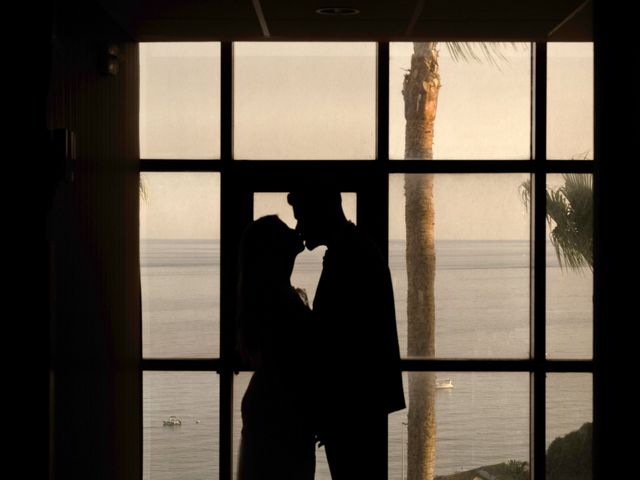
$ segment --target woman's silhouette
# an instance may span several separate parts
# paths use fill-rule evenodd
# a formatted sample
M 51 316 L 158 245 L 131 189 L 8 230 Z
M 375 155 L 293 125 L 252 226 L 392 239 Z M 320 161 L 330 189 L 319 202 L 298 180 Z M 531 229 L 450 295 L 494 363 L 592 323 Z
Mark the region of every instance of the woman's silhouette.
M 315 442 L 310 420 L 311 404 L 310 389 L 308 384 L 310 360 L 311 315 L 304 296 L 291 286 L 290 278 L 296 256 L 304 249 L 303 241 L 296 232 L 288 227 L 275 215 L 260 218 L 249 225 L 245 231 L 240 246 L 238 296 L 238 350 L 244 361 L 255 371 L 242 401 L 242 432 L 238 473 L 238 480 L 270 479 L 313 480 L 315 467 Z

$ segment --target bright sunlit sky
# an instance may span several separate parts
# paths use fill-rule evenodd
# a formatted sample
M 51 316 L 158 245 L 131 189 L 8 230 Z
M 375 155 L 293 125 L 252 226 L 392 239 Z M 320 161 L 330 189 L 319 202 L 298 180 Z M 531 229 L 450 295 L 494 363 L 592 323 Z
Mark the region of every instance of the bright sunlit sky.
M 372 159 L 375 151 L 375 44 L 367 43 L 292 44 L 288 43 L 243 43 L 235 45 L 234 80 L 234 154 L 236 158 L 267 159 Z M 440 44 L 441 87 L 435 128 L 434 157 L 441 159 L 528 159 L 530 154 L 530 54 L 528 45 L 506 46 L 503 50 L 506 59 L 496 67 L 485 61 L 454 62 L 444 44 Z M 188 44 L 141 44 L 141 90 L 140 137 L 142 158 L 218 158 L 220 93 L 219 43 L 192 43 Z M 519 198 L 518 187 L 527 176 L 517 175 L 439 175 L 436 179 L 436 237 L 443 239 L 528 239 L 528 215 Z M 592 44 L 549 44 L 548 119 L 548 158 L 592 158 L 593 91 Z M 219 238 L 219 174 L 145 173 L 144 178 L 148 198 L 141 202 L 141 238 Z M 402 80 L 410 59 L 412 43 L 390 45 L 390 157 L 402 159 L 404 148 Z M 390 238 L 404 237 L 403 184 L 401 175 L 390 178 Z M 290 214 L 284 196 L 260 196 L 255 207 L 256 214 L 275 213 Z M 355 199 L 353 195 L 345 200 L 348 215 L 355 219 Z

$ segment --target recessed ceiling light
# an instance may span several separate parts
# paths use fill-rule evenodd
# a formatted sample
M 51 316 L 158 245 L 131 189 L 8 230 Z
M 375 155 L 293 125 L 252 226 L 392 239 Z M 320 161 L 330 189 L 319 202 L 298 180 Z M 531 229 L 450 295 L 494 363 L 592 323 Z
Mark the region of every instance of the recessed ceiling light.
M 323 8 L 316 9 L 316 14 L 331 16 L 347 16 L 356 15 L 360 13 L 358 9 L 347 7 L 327 7 Z

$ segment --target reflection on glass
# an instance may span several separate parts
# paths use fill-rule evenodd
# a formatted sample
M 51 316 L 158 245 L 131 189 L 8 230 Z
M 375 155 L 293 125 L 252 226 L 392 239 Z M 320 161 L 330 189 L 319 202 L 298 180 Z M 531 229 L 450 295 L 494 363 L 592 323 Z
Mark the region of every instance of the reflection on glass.
M 482 52 L 482 44 L 471 44 L 478 58 L 455 59 L 446 43 L 442 42 L 437 45 L 439 53 L 437 62 L 439 67 L 440 85 L 437 96 L 437 106 L 434 126 L 433 159 L 530 159 L 531 53 L 529 44 L 519 45 L 503 44 L 497 53 L 493 53 L 491 62 Z M 390 47 L 390 97 L 389 154 L 391 159 L 405 159 L 405 102 L 403 96 L 403 82 L 406 74 L 410 68 L 413 43 L 392 43 Z
M 593 43 L 548 43 L 547 50 L 548 61 L 547 98 L 547 159 L 593 159 L 593 142 L 594 102 Z
M 291 280 L 293 286 L 301 288 L 305 291 L 310 302 L 313 300 L 322 269 L 322 262 L 326 247 L 321 246 L 311 251 L 306 249 L 297 256 L 295 265 Z M 291 228 L 295 229 L 296 223 L 291 206 L 287 203 L 287 193 L 281 192 L 259 192 L 254 194 L 254 218 L 275 214 Z M 342 199 L 343 210 L 347 219 L 355 223 L 357 218 L 356 194 L 352 192 L 342 192 Z
M 142 187 L 140 203 L 140 244 L 143 344 L 143 358 L 180 358 L 213 357 L 219 355 L 219 282 L 220 252 L 219 248 L 220 186 L 219 173 L 143 173 L 141 177 Z
M 425 455 L 435 455 L 435 475 L 446 475 L 473 470 L 482 470 L 499 478 L 529 479 L 529 375 L 525 373 L 485 372 L 439 372 L 404 373 L 405 398 L 408 402 L 408 409 L 392 413 L 389 417 L 389 479 L 412 478 L 409 472 L 417 471 Z M 426 428 L 422 419 L 426 410 L 435 410 L 435 425 Z M 460 478 L 475 478 L 472 474 Z M 504 476 L 512 471 L 515 476 Z M 435 442 L 428 440 L 435 435 Z
M 232 459 L 233 471 L 233 478 L 237 480 L 238 464 L 238 460 L 241 436 L 242 426 L 241 403 L 252 376 L 254 372 L 242 372 L 234 376 L 234 389 L 233 396 L 234 400 L 233 407 L 233 455 Z M 323 447 L 319 447 L 316 451 L 316 465 L 315 480 L 332 480 Z
M 574 174 L 568 175 L 552 174 L 547 176 L 547 207 L 548 221 L 547 230 L 549 241 L 546 250 L 546 280 L 547 356 L 554 358 L 565 358 L 588 359 L 592 357 L 593 331 L 593 197 L 592 175 L 587 174 Z
M 220 152 L 220 44 L 211 42 L 190 43 L 140 43 L 140 154 L 142 159 L 218 159 Z
M 592 433 L 593 411 L 593 397 L 592 374 L 588 373 L 549 373 L 546 380 L 546 446 L 547 450 L 546 469 L 546 480 L 563 480 L 569 478 L 588 480 L 592 478 Z
M 376 97 L 376 45 L 372 43 L 292 43 L 288 42 L 260 43 L 241 43 L 234 44 L 234 157 L 238 159 L 373 159 L 375 155 Z
M 217 478 L 219 473 L 218 461 L 219 453 L 219 387 L 217 374 L 212 372 L 165 372 L 145 371 L 143 375 L 143 480 L 172 480 L 178 478 Z
M 406 217 L 405 175 L 390 175 L 389 194 L 389 263 L 393 281 L 401 356 L 429 357 L 428 354 L 408 355 L 408 341 L 418 342 L 428 335 L 429 326 L 435 324 L 435 355 L 439 357 L 460 358 L 521 358 L 529 356 L 529 268 L 530 262 L 529 215 L 519 193 L 520 185 L 529 178 L 524 174 L 433 174 L 433 200 L 421 197 L 421 201 L 430 202 L 435 214 L 432 226 L 424 212 L 415 208 L 420 202 L 413 199 Z M 413 281 L 435 288 L 435 318 L 430 324 L 427 315 L 418 315 L 412 326 L 408 326 L 408 268 L 410 261 L 414 267 L 411 274 L 417 276 Z M 424 252 L 415 251 L 407 258 L 407 239 L 406 218 L 411 218 L 411 225 L 425 234 L 416 244 L 423 245 L 431 238 L 435 243 L 435 272 L 424 260 Z M 423 303 L 430 306 L 427 294 L 422 294 Z M 416 179 L 416 175 L 408 173 L 407 178 Z M 410 235 L 418 235 L 414 227 Z

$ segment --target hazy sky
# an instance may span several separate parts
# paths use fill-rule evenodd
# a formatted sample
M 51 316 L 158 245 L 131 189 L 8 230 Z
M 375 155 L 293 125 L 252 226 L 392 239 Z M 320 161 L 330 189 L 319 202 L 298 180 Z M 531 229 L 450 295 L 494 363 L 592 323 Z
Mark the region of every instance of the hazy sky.
M 180 172 L 164 173 L 148 172 L 141 174 L 142 183 L 146 193 L 140 201 L 140 238 L 157 238 L 161 239 L 192 238 L 196 239 L 219 238 L 220 212 L 220 173 L 204 173 Z
M 472 175 L 437 175 L 435 183 L 436 233 L 437 239 L 527 239 L 529 230 L 529 213 L 520 200 L 518 188 L 528 176 L 524 174 Z M 143 173 L 143 180 L 148 198 L 141 200 L 141 238 L 219 238 L 219 173 L 157 173 Z M 390 175 L 390 238 L 404 238 L 404 208 L 403 175 Z M 296 224 L 291 209 L 286 200 L 286 193 L 257 193 L 255 199 L 254 216 L 277 214 L 292 227 Z M 354 193 L 345 193 L 343 197 L 343 206 L 348 219 L 356 221 L 356 197 Z
M 373 159 L 375 148 L 375 43 L 324 44 L 242 43 L 235 46 L 234 93 L 234 153 L 237 158 L 346 158 Z M 453 62 L 445 45 L 441 44 L 439 61 L 442 84 L 439 97 L 434 146 L 435 158 L 462 158 L 529 159 L 530 139 L 530 65 L 528 44 L 503 50 L 507 59 L 497 67 L 485 62 Z M 140 134 L 142 158 L 216 158 L 219 154 L 219 127 L 220 90 L 219 43 L 192 43 L 188 44 L 141 44 L 141 91 Z M 436 236 L 445 239 L 528 239 L 528 214 L 519 199 L 518 187 L 527 176 L 515 175 L 439 175 L 436 179 Z M 593 91 L 592 48 L 590 44 L 549 44 L 548 134 L 549 158 L 592 158 Z M 141 202 L 141 233 L 143 238 L 209 238 L 219 236 L 219 174 L 157 174 L 144 174 L 149 199 Z M 402 80 L 409 63 L 412 44 L 391 44 L 390 81 L 390 157 L 402 159 L 404 147 Z M 404 230 L 402 176 L 390 177 L 390 237 L 401 238 Z M 283 195 L 277 200 L 261 197 L 255 213 L 288 212 Z M 344 202 L 353 208 L 355 217 L 355 198 Z

